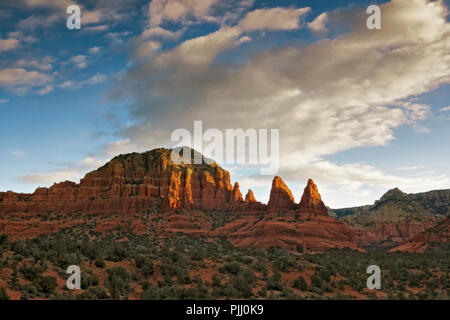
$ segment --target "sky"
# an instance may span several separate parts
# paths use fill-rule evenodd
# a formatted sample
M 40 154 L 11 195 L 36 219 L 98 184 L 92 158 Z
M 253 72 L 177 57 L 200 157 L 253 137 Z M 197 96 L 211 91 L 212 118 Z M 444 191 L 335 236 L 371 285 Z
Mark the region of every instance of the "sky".
M 371 204 L 389 189 L 396 187 L 410 193 L 450 188 L 450 84 L 450 25 L 448 17 L 449 1 L 407 0 L 375 1 L 298 0 L 294 1 L 222 0 L 78 0 L 20 0 L 0 2 L 0 191 L 32 192 L 39 186 L 47 186 L 66 180 L 78 181 L 88 172 L 99 167 L 118 154 L 172 146 L 171 133 L 178 128 L 192 129 L 195 120 L 202 120 L 204 128 L 280 129 L 280 167 L 277 174 L 284 179 L 298 202 L 309 177 L 315 180 L 326 204 L 333 208 Z M 230 171 L 232 182 L 239 181 L 242 193 L 252 188 L 258 201 L 267 202 L 273 177 L 260 175 L 257 166 L 226 164 L 222 166 Z M 81 30 L 68 30 L 66 8 L 74 3 L 81 8 Z M 366 8 L 372 4 L 380 5 L 382 29 L 368 30 Z

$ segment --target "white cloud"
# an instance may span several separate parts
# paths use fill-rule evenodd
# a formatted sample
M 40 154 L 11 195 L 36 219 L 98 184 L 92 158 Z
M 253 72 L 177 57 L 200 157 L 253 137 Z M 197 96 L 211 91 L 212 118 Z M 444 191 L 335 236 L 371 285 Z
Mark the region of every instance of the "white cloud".
M 6 51 L 14 49 L 18 47 L 19 45 L 19 41 L 16 39 L 12 38 L 6 39 L 1 39 L 0 37 L 0 52 L 2 51 Z
M 315 32 L 321 32 L 326 31 L 326 24 L 328 20 L 328 14 L 325 12 L 318 16 L 310 23 L 308 23 L 308 28 Z
M 47 85 L 41 89 L 36 92 L 40 95 L 45 95 L 53 91 L 54 88 L 53 85 L 49 84 L 50 85 Z
M 36 71 L 28 71 L 22 68 L 5 68 L 0 70 L 0 86 L 5 87 L 10 87 L 21 86 L 25 87 L 40 86 L 44 85 L 52 81 L 52 77 L 43 73 Z
M 46 56 L 40 59 L 20 59 L 14 62 L 15 66 L 23 68 L 27 68 L 36 69 L 42 71 L 49 71 L 53 68 L 52 64 L 53 60 L 53 58 L 49 56 Z
M 108 36 L 111 40 L 113 45 L 114 45 L 118 46 L 123 44 L 124 43 L 124 39 L 131 34 L 129 31 L 126 31 L 122 32 L 111 32 L 107 34 L 107 38 Z
M 244 19 L 240 21 L 239 25 L 244 31 L 261 30 L 292 30 L 300 27 L 301 17 L 308 13 L 311 9 L 309 7 L 297 9 L 291 8 L 284 8 L 276 7 L 278 8 L 262 9 L 255 10 L 247 14 L 247 15 Z
M 404 187 L 417 185 L 423 188 L 447 185 L 448 177 L 424 176 L 417 180 L 386 174 L 376 168 L 357 164 L 337 165 L 324 160 L 326 156 L 354 148 L 366 146 L 384 146 L 394 139 L 394 130 L 405 123 L 424 131 L 417 123 L 427 117 L 430 107 L 414 102 L 412 98 L 448 82 L 450 78 L 449 41 L 450 24 L 446 21 L 446 9 L 442 2 L 430 2 L 423 0 L 395 0 L 382 5 L 383 29 L 374 32 L 365 28 L 365 20 L 352 26 L 353 31 L 311 44 L 266 50 L 238 63 L 219 63 L 215 59 L 220 53 L 238 46 L 242 31 L 239 27 L 221 27 L 217 32 L 185 41 L 173 49 L 166 51 L 153 47 L 148 55 L 141 54 L 139 63 L 126 74 L 111 97 L 135 100 L 129 111 L 136 123 L 122 128 L 121 134 L 139 147 L 170 145 L 170 132 L 177 128 L 192 128 L 193 120 L 202 120 L 206 128 L 280 128 L 281 172 L 293 177 L 309 169 L 330 185 L 339 181 L 362 188 L 369 186 L 378 187 L 396 184 Z M 335 178 L 327 180 L 320 170 Z M 330 19 L 343 18 L 338 15 L 330 15 Z M 252 27 L 264 28 L 265 24 Z
M 47 8 L 62 9 L 65 13 L 66 8 L 72 4 L 73 4 L 73 2 L 69 0 L 22 0 L 23 4 L 28 7 L 31 8 L 43 7 Z
M 36 173 L 26 174 L 19 177 L 18 178 L 19 181 L 25 183 L 33 184 L 50 186 L 54 183 L 62 182 L 67 180 L 77 182 L 82 178 L 84 174 L 99 167 L 104 164 L 104 161 L 100 160 L 90 157 L 88 157 L 74 164 L 68 164 L 63 168 L 51 172 L 45 173 Z
M 396 170 L 405 171 L 421 169 L 425 167 L 424 165 L 418 165 L 414 166 L 404 166 L 395 168 Z
M 101 49 L 101 47 L 95 46 L 93 47 L 88 50 L 89 54 L 95 55 L 99 53 L 100 53 Z
M 445 107 L 440 110 L 442 112 L 450 111 L 450 106 L 446 107 Z
M 138 149 L 129 139 L 122 139 L 124 140 L 120 140 L 111 142 L 104 147 L 104 154 L 107 158 L 111 158 L 118 155 L 127 153 L 134 152 Z
M 218 1 L 214 0 L 154 0 L 150 2 L 149 9 L 149 24 L 153 27 L 160 25 L 164 20 L 169 21 L 182 21 L 189 16 L 196 19 L 202 19 L 207 20 L 209 17 L 208 13 L 211 8 Z
M 87 57 L 84 55 L 78 55 L 73 57 L 68 61 L 74 64 L 77 68 L 82 69 L 86 68 L 87 64 Z
M 176 39 L 182 35 L 183 29 L 181 29 L 176 32 L 171 31 L 160 27 L 159 26 L 157 27 L 153 27 L 147 28 L 142 32 L 141 37 L 143 39 L 153 38 L 158 37 L 156 38 L 172 39 Z
M 9 101 L 10 100 L 4 99 L 0 99 L 0 104 L 3 104 Z
M 94 32 L 100 32 L 105 31 L 109 29 L 109 25 L 105 24 L 103 25 L 91 26 L 85 27 L 84 26 L 83 31 Z
M 58 87 L 64 89 L 79 89 L 87 85 L 93 85 L 101 83 L 105 81 L 106 80 L 106 76 L 102 74 L 98 73 L 85 80 L 81 81 L 76 81 L 68 80 L 64 82 L 59 84 Z

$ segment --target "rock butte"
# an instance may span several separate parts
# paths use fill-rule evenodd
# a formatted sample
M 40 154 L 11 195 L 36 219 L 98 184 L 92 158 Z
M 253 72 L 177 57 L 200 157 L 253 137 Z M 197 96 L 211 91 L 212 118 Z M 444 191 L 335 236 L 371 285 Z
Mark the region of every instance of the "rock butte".
M 142 153 L 134 153 L 117 156 L 100 168 L 89 173 L 78 184 L 68 181 L 56 183 L 49 188 L 38 188 L 33 194 L 22 194 L 11 192 L 0 192 L 0 231 L 12 234 L 19 229 L 25 232 L 26 224 L 11 228 L 7 217 L 16 214 L 31 215 L 35 213 L 48 214 L 56 212 L 66 214 L 69 221 L 62 223 L 56 222 L 46 228 L 44 233 L 56 232 L 62 228 L 83 222 L 69 219 L 71 213 L 100 215 L 101 221 L 97 228 L 99 232 L 105 232 L 124 224 L 107 218 L 119 214 L 130 220 L 131 230 L 138 233 L 153 232 L 179 232 L 210 237 L 225 236 L 235 245 L 241 247 L 265 247 L 276 246 L 299 251 L 321 251 L 333 248 L 345 248 L 358 249 L 353 231 L 342 223 L 330 217 L 314 182 L 310 179 L 305 189 L 299 204 L 295 203 L 292 193 L 280 177 L 274 177 L 268 205 L 257 202 L 251 190 L 248 190 L 244 201 L 238 181 L 232 186 L 229 173 L 217 164 L 175 164 L 171 158 L 171 150 L 161 148 Z M 156 206 L 160 207 L 166 223 L 156 226 L 145 225 L 133 218 Z M 213 227 L 215 221 L 208 213 L 220 214 L 227 219 L 226 223 L 217 229 Z

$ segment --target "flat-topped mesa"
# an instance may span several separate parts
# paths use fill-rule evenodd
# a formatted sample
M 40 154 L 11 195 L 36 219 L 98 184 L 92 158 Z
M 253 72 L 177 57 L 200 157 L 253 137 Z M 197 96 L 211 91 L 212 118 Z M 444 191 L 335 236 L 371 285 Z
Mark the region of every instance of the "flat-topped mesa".
M 309 178 L 307 185 L 304 190 L 298 209 L 299 212 L 307 212 L 314 213 L 319 215 L 328 216 L 328 210 L 322 200 L 317 187 L 313 180 Z
M 171 154 L 172 150 L 161 148 L 142 153 L 133 153 L 117 156 L 100 168 L 89 173 L 78 184 L 67 182 L 56 184 L 49 188 L 39 188 L 32 194 L 22 195 L 14 194 L 8 195 L 8 201 L 2 201 L 6 196 L 0 195 L 0 211 L 42 212 L 59 211 L 63 212 L 78 211 L 89 213 L 110 213 L 115 212 L 132 213 L 148 209 L 156 204 L 161 204 L 164 209 L 179 209 L 221 210 L 229 208 L 233 187 L 230 182 L 230 174 L 216 163 L 208 164 L 204 161 L 200 164 L 175 163 L 172 159 Z M 239 198 L 238 189 L 233 196 Z
M 271 189 L 269 201 L 267 206 L 268 210 L 272 211 L 277 210 L 286 210 L 295 209 L 296 206 L 294 198 L 290 190 L 284 182 L 279 176 L 275 176 L 272 182 L 272 187 Z

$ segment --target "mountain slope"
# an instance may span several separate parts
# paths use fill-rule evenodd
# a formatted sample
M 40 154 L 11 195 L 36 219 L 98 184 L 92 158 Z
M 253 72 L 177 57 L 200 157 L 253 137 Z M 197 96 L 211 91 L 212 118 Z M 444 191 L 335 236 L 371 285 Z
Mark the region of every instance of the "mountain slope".
M 390 251 L 417 252 L 422 252 L 428 249 L 433 248 L 437 248 L 441 247 L 450 243 L 450 218 L 449 218 L 428 229 L 421 233 L 416 235 L 407 241 L 400 245 L 390 250 Z
M 341 217 L 340 220 L 351 227 L 355 231 L 357 243 L 363 247 L 377 247 L 375 246 L 389 247 L 397 245 L 433 226 L 438 222 L 443 219 L 443 215 L 445 206 L 440 201 L 438 205 L 427 205 L 427 198 L 424 194 L 418 195 L 410 195 L 402 192 L 399 188 L 390 190 L 371 206 L 344 209 L 332 210 L 335 215 Z

